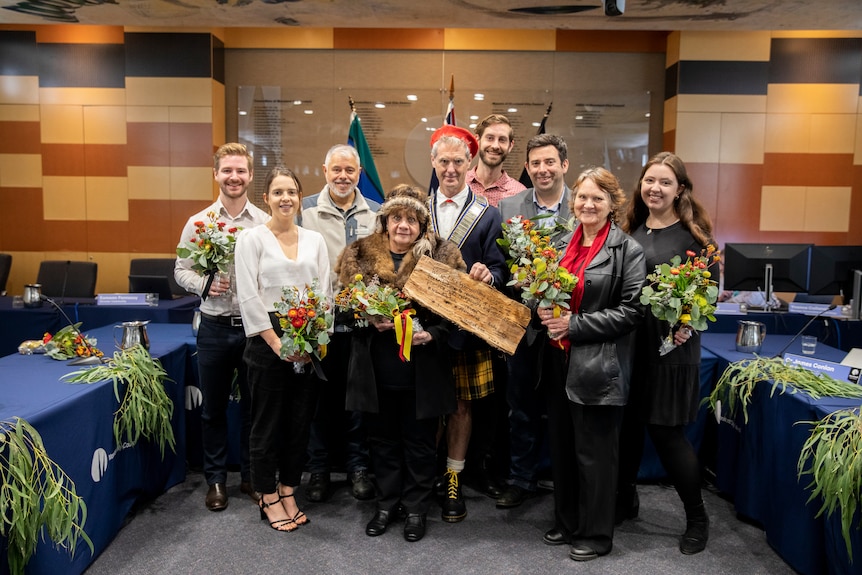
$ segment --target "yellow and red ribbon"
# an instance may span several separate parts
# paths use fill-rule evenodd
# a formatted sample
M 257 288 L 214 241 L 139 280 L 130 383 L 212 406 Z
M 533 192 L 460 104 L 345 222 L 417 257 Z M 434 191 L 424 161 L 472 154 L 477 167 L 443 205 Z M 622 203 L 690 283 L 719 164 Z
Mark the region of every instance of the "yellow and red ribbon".
M 403 361 L 410 361 L 410 355 L 413 333 L 413 322 L 411 316 L 415 314 L 415 310 L 408 309 L 403 311 L 394 313 L 393 320 L 395 328 L 396 341 L 399 346 L 399 358 Z

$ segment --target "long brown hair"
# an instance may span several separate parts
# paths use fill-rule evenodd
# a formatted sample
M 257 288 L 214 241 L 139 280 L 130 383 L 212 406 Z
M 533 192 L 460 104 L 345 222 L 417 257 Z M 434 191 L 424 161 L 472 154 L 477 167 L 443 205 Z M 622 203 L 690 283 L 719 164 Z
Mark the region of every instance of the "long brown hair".
M 627 205 L 621 226 L 626 233 L 631 233 L 645 223 L 650 212 L 641 195 L 641 184 L 647 170 L 654 165 L 665 165 L 673 171 L 679 184 L 679 195 L 673 204 L 673 210 L 683 226 L 688 230 L 701 245 L 705 247 L 710 244 L 715 244 L 712 236 L 713 228 L 709 214 L 703 206 L 693 195 L 693 184 L 689 178 L 684 162 L 676 155 L 670 152 L 661 152 L 650 159 L 643 168 L 632 195 L 631 199 Z

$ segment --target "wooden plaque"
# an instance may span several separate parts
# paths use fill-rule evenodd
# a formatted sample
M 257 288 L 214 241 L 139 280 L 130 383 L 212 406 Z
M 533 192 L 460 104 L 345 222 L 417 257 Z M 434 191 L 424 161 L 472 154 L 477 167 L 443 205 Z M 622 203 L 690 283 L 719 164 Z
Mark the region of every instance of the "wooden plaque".
M 409 298 L 484 340 L 494 347 L 510 355 L 514 353 L 525 332 L 531 317 L 530 309 L 486 284 L 470 278 L 467 274 L 454 269 L 427 256 L 423 256 L 411 274 L 403 290 Z

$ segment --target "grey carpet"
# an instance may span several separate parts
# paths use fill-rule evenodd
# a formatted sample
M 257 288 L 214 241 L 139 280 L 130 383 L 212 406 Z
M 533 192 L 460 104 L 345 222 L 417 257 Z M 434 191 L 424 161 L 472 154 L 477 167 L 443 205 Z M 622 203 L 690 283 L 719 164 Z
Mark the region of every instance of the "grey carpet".
M 682 507 L 673 489 L 657 485 L 640 486 L 641 504 L 640 517 L 617 528 L 612 554 L 590 562 L 576 563 L 568 558 L 568 546 L 549 547 L 542 542 L 542 533 L 553 525 L 553 496 L 544 490 L 518 508 L 505 511 L 496 509 L 493 501 L 466 487 L 468 518 L 459 524 L 443 523 L 438 505 L 432 506 L 426 537 L 415 544 L 403 540 L 401 523 L 393 524 L 383 536 L 371 538 L 364 534 L 364 526 L 373 515 L 374 503 L 353 500 L 343 476 L 333 497 L 325 503 L 306 503 L 300 493 L 299 503 L 312 522 L 293 533 L 277 533 L 260 520 L 256 505 L 239 491 L 239 474 L 230 474 L 228 488 L 231 497 L 229 507 L 221 512 L 208 512 L 203 505 L 207 487 L 201 473 L 190 473 L 186 480 L 147 505 L 139 507 L 115 539 L 87 571 L 87 575 L 146 574 L 344 574 L 351 573 L 400 574 L 546 574 L 551 573 L 665 575 L 705 573 L 716 574 L 791 574 L 795 572 L 768 547 L 763 530 L 739 520 L 730 503 L 705 489 L 704 498 L 712 520 L 710 543 L 704 552 L 689 557 L 680 554 L 676 545 L 685 525 Z

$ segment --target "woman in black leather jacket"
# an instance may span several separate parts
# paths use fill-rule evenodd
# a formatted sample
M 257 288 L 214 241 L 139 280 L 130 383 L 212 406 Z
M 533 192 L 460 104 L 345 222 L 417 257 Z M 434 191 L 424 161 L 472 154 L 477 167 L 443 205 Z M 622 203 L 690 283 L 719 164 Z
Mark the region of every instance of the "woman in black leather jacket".
M 639 299 L 646 272 L 642 247 L 614 223 L 614 217 L 626 199 L 616 177 L 604 168 L 591 168 L 581 173 L 572 189 L 570 208 L 578 222 L 561 264 L 579 278 L 568 309 L 555 319 L 551 308 L 539 308 L 538 313 L 551 339 L 545 354 L 546 386 L 548 394 L 548 421 L 555 490 L 555 526 L 543 537 L 547 544 L 571 543 L 570 559 L 584 561 L 610 553 L 612 546 L 619 448 L 619 435 L 624 407 L 627 402 L 633 357 L 634 331 L 645 313 Z

